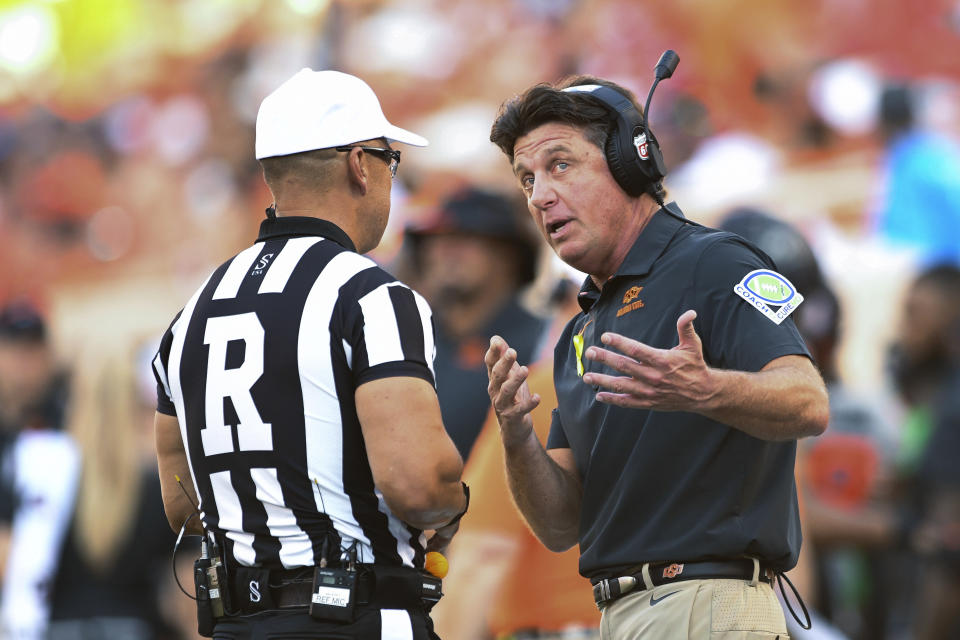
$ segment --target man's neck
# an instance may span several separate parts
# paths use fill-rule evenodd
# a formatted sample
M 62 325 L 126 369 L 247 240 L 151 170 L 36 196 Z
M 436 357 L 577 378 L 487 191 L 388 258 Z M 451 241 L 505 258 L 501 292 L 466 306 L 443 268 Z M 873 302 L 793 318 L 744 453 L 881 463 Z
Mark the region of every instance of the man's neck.
M 319 197 L 290 197 L 278 198 L 275 204 L 277 217 L 298 216 L 311 217 L 329 221 L 345 232 L 355 246 L 359 247 L 360 229 L 357 219 L 356 203 L 347 196 L 333 192 L 328 192 Z
M 625 240 L 617 249 L 614 261 L 601 273 L 595 274 L 591 273 L 590 277 L 597 288 L 601 290 L 606 282 L 615 275 L 638 239 L 655 214 L 662 207 L 651 197 L 644 195 L 634 201 L 634 205 L 627 213 L 627 219 L 634 223 L 628 226 L 621 237 Z

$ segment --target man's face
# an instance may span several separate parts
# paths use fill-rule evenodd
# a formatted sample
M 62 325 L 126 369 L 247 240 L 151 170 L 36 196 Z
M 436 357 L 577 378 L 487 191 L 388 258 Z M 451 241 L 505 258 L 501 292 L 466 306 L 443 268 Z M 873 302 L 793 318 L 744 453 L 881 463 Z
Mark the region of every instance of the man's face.
M 48 347 L 40 342 L 0 339 L 0 401 L 9 407 L 27 406 L 38 402 L 43 396 L 53 374 L 53 361 Z
M 469 300 L 477 295 L 483 289 L 505 280 L 494 276 L 504 268 L 511 272 L 514 268 L 512 256 L 513 249 L 502 242 L 475 234 L 463 233 L 449 233 L 425 236 L 421 242 L 422 280 L 421 287 L 432 303 L 446 304 Z
M 943 292 L 928 283 L 922 283 L 911 288 L 906 295 L 898 329 L 897 342 L 910 362 L 921 363 L 937 359 L 945 355 L 947 344 L 947 332 L 954 318 L 951 302 L 945 299 Z
M 604 279 L 613 274 L 635 240 L 635 236 L 625 232 L 624 217 L 631 200 L 615 181 L 607 165 L 603 151 L 587 139 L 579 127 L 560 123 L 547 123 L 518 138 L 514 146 L 514 171 L 527 198 L 528 209 L 543 236 L 562 260 L 579 270 Z
M 392 185 L 392 176 L 389 168 L 390 162 L 380 154 L 375 152 L 368 152 L 368 165 L 370 172 L 368 186 L 367 206 L 365 213 L 364 237 L 357 247 L 358 253 L 362 254 L 372 250 L 378 246 L 383 236 L 389 219 Z M 360 143 L 361 145 L 385 148 L 390 148 L 386 141 L 381 139 Z

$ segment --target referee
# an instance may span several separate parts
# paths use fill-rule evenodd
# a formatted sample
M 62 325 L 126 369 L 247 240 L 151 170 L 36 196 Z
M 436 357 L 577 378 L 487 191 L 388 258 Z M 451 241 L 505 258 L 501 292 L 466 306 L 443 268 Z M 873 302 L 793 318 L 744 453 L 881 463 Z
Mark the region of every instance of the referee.
M 424 299 L 362 255 L 378 245 L 389 216 L 391 184 L 401 157 L 395 142 L 425 147 L 426 139 L 388 123 L 371 88 L 358 78 L 338 72 L 303 69 L 262 101 L 256 124 L 256 154 L 275 200 L 254 244 L 215 270 L 179 313 L 164 336 L 154 364 L 159 390 L 156 435 L 164 504 L 169 522 L 177 531 L 195 509 L 190 500 L 199 495 L 202 529 L 214 565 L 219 558 L 225 570 L 210 588 L 214 638 L 318 637 L 419 639 L 435 637 L 422 595 L 425 550 L 446 547 L 468 505 L 461 460 L 443 426 L 435 389 L 431 311 Z M 207 602 L 198 603 L 201 627 Z M 425 529 L 439 530 L 426 544 Z

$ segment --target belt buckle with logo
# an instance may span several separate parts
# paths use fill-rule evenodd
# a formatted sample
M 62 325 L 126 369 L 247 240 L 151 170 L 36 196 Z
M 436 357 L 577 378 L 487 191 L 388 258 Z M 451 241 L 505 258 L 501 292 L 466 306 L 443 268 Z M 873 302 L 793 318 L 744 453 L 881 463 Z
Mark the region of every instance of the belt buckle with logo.
M 668 566 L 664 568 L 662 573 L 662 577 L 666 579 L 672 579 L 683 572 L 684 564 L 680 563 L 673 563 Z

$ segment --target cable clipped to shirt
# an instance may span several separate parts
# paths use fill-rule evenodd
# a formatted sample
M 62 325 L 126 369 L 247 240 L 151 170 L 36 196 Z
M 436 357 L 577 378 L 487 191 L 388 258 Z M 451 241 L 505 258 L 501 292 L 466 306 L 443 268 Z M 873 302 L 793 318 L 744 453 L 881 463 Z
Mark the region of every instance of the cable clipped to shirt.
M 201 512 L 199 508 L 199 504 L 195 503 L 193 499 L 185 489 L 179 476 L 175 474 L 174 476 L 179 487 L 187 499 L 195 508 L 194 512 L 190 513 L 184 521 L 181 527 L 174 545 L 172 556 L 172 569 L 176 584 L 183 593 L 193 600 L 197 600 L 197 598 L 186 591 L 179 580 L 176 567 L 176 556 L 180 545 L 185 535 L 187 527 L 191 520 L 195 517 L 201 516 Z

